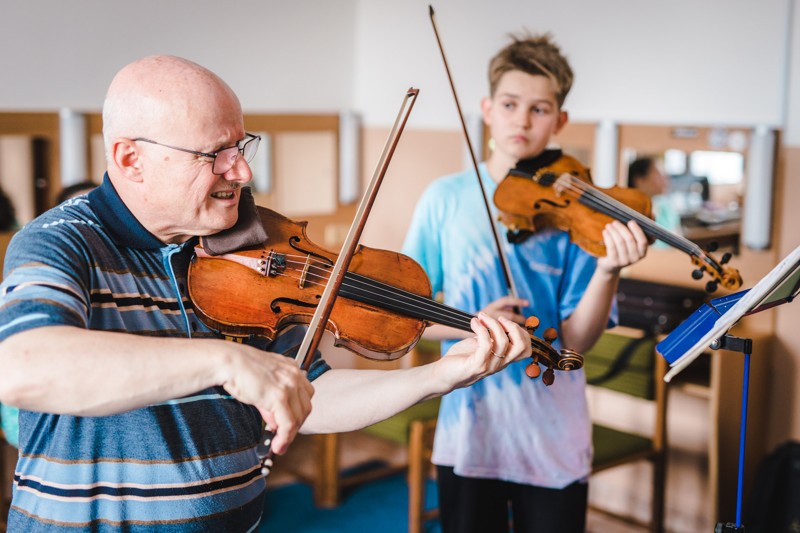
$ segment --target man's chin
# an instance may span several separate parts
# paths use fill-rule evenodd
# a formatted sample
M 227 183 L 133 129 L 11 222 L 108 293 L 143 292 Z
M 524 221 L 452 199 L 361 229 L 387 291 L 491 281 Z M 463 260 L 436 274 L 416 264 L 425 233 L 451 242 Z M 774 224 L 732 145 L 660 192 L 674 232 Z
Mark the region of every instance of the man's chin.
M 219 233 L 234 227 L 238 219 L 238 215 L 237 217 L 227 218 L 206 225 L 197 231 L 197 236 L 207 236 Z

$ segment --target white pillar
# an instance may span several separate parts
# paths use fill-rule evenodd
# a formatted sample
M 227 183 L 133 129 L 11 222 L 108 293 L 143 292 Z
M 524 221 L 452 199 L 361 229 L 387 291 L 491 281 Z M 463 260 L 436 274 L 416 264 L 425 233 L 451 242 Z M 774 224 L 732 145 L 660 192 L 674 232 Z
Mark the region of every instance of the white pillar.
M 252 188 L 254 192 L 264 194 L 272 192 L 273 179 L 272 178 L 272 138 L 267 132 L 254 132 L 261 137 L 259 147 L 250 165 L 253 176 L 252 181 Z
M 475 154 L 475 159 L 479 164 L 484 158 L 484 124 L 482 114 L 465 115 L 465 124 L 472 148 Z M 463 153 L 464 155 L 463 168 L 468 169 L 473 169 L 473 162 L 468 145 L 465 139 L 464 144 Z
M 360 136 L 360 130 L 361 122 L 359 116 L 354 111 L 342 111 L 339 116 L 339 203 L 344 204 L 350 204 L 359 200 L 361 196 L 361 178 L 359 170 Z
M 744 245 L 752 249 L 760 250 L 768 248 L 770 244 L 771 223 L 775 149 L 775 136 L 773 131 L 763 124 L 753 129 L 747 158 L 746 173 L 746 187 L 744 196 L 742 237 Z
M 596 186 L 603 188 L 608 188 L 617 184 L 618 168 L 618 129 L 617 125 L 614 121 L 606 119 L 599 122 L 595 130 L 595 139 L 594 158 L 593 165 L 591 169 L 593 180 Z
M 60 135 L 60 160 L 61 184 L 65 187 L 89 179 L 87 159 L 88 149 L 87 145 L 86 122 L 84 115 L 68 108 L 62 108 L 59 113 Z

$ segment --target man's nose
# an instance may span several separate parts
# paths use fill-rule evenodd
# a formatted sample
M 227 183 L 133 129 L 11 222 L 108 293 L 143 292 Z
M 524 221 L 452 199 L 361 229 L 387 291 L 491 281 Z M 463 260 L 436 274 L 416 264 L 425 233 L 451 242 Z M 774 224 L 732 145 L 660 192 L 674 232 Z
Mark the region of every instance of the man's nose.
M 240 153 L 236 160 L 230 169 L 222 175 L 227 181 L 234 181 L 243 184 L 248 183 L 252 178 L 252 171 L 249 165 Z

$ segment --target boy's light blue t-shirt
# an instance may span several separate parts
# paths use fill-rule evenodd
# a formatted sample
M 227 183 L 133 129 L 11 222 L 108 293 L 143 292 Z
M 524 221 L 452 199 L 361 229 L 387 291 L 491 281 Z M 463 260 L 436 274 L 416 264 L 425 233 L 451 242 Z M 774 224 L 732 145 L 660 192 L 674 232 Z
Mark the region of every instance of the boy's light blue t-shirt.
M 532 380 L 525 375 L 527 360 L 517 362 L 467 388 L 454 391 L 443 398 L 435 438 L 433 460 L 434 464 L 454 467 L 456 474 L 469 477 L 489 478 L 559 489 L 589 475 L 592 457 L 591 428 L 585 395 L 584 371 L 556 372 L 555 384 L 547 388 L 539 378 Z M 426 191 L 417 205 L 402 252 L 418 261 L 429 275 L 434 294 L 443 292 L 445 304 L 473 313 L 508 293 L 488 217 L 473 170 L 437 179 Z M 503 240 L 511 271 L 520 296 L 530 302 L 530 306 L 522 310 L 524 315 L 538 317 L 541 323 L 535 334 L 540 337 L 548 326 L 560 330 L 560 323 L 571 315 L 583 295 L 596 266 L 596 260 L 572 243 L 565 232 L 548 230 L 536 233 L 522 244 L 512 245 Z M 496 185 L 481 164 L 483 182 L 491 201 Z M 452 345 L 453 340 L 442 343 L 442 354 Z M 557 339 L 555 348 L 562 347 Z

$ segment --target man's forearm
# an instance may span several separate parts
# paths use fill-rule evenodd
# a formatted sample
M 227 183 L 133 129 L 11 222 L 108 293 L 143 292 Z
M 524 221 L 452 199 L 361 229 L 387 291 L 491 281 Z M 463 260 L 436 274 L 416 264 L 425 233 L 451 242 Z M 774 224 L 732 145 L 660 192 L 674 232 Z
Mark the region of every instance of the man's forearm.
M 11 336 L 0 344 L 0 365 L 5 371 L 0 387 L 0 402 L 35 411 L 86 416 L 101 416 L 119 413 L 190 394 L 220 383 L 218 372 L 221 367 L 223 341 L 141 337 L 127 334 L 84 330 L 66 326 L 55 326 L 28 331 Z

